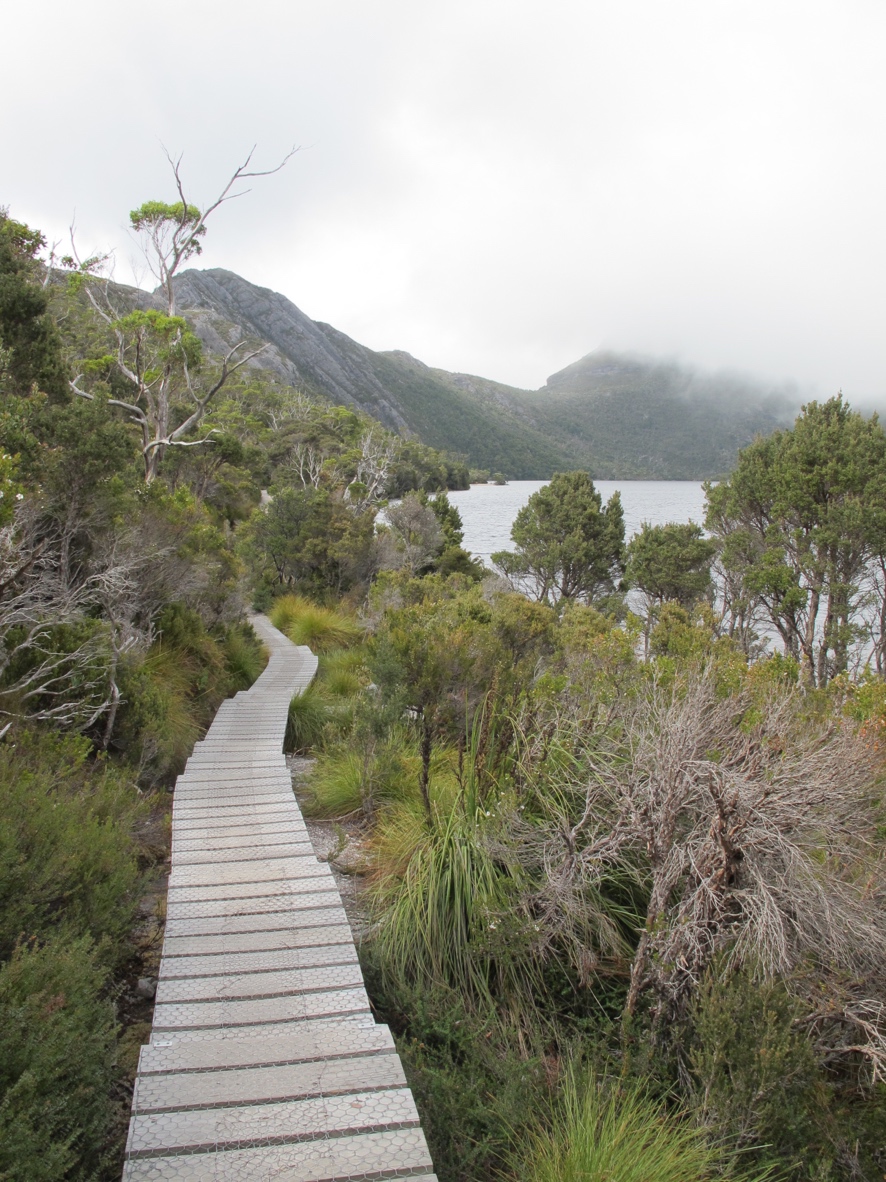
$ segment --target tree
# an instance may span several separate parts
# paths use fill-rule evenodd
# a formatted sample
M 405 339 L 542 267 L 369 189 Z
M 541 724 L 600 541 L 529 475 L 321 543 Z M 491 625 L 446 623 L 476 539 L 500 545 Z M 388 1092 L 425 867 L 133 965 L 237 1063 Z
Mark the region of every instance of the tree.
M 758 606 L 783 642 L 785 654 L 798 661 L 807 684 L 824 685 L 830 677 L 848 670 L 851 649 L 861 634 L 862 589 L 886 535 L 886 437 L 875 415 L 867 420 L 837 396 L 820 405 L 814 402 L 804 407 L 793 428 L 757 441 L 741 453 L 736 470 L 728 481 L 707 488 L 707 526 L 720 542 L 729 628 L 744 627 Z
M 197 446 L 211 442 L 211 434 L 197 441 L 187 437 L 202 422 L 210 403 L 232 374 L 263 351 L 243 352 L 245 341 L 238 342 L 224 356 L 219 373 L 204 384 L 198 377 L 202 359 L 202 344 L 177 313 L 174 280 L 182 264 L 201 251 L 208 218 L 222 204 L 244 194 L 230 192 L 240 180 L 273 174 L 284 166 L 297 149 L 293 148 L 275 169 L 248 171 L 253 152 L 234 172 L 217 197 L 202 211 L 186 198 L 180 170 L 181 160 L 169 158 L 180 200 L 173 203 L 149 201 L 130 213 L 130 224 L 141 237 L 147 264 L 160 283 L 167 310 L 123 307 L 112 292 L 109 275 L 100 280 L 96 274 L 107 260 L 99 258 L 81 260 L 75 251 L 63 261 L 72 269 L 101 321 L 106 325 L 116 343 L 114 352 L 96 361 L 70 383 L 76 395 L 89 399 L 94 395 L 81 384 L 88 372 L 116 371 L 128 392 L 124 398 L 110 398 L 110 404 L 122 408 L 140 429 L 146 484 L 155 480 L 167 448 Z
M 145 202 L 136 210 L 130 212 L 130 224 L 142 238 L 142 249 L 149 267 L 159 283 L 167 303 L 167 315 L 176 316 L 174 278 L 182 264 L 202 252 L 201 239 L 205 236 L 207 219 L 223 204 L 245 194 L 250 190 L 232 193 L 232 189 L 242 180 L 272 175 L 280 171 L 299 149 L 295 147 L 272 169 L 251 171 L 249 167 L 255 151 L 254 146 L 243 163 L 237 167 L 217 197 L 202 211 L 187 199 L 181 174 L 181 156 L 174 160 L 167 151 L 167 158 L 172 169 L 179 200 L 171 204 L 154 200 Z
M 375 510 L 355 512 L 339 496 L 321 488 L 280 488 L 266 508 L 256 511 L 245 532 L 244 547 L 258 572 L 263 571 L 266 582 L 318 595 L 330 592 L 340 595 L 366 580 L 370 570 Z
M 615 491 L 604 509 L 601 496 L 586 471 L 554 474 L 550 483 L 531 496 L 528 502 L 518 513 L 510 534 L 517 551 L 492 554 L 493 563 L 519 588 L 528 590 L 537 601 L 550 603 L 565 599 L 574 599 L 588 603 L 598 602 L 616 590 L 624 570 L 624 519 L 619 493 Z
M 687 609 L 707 596 L 711 588 L 711 567 L 717 544 L 704 537 L 701 527 L 693 523 L 656 526 L 644 523 L 640 532 L 631 539 L 627 549 L 626 582 L 641 593 L 645 601 L 644 649 L 648 657 L 649 638 L 655 614 L 664 602 L 675 601 Z
M 0 345 L 6 352 L 0 367 L 0 376 L 5 377 L 11 393 L 26 397 L 34 385 L 56 402 L 64 402 L 69 396 L 68 383 L 58 331 L 48 312 L 48 296 L 37 279 L 38 255 L 47 242 L 42 234 L 10 218 L 6 210 L 0 207 Z
M 405 568 L 413 576 L 426 569 L 440 552 L 445 537 L 434 509 L 414 493 L 410 493 L 386 511 L 388 530 L 382 533 L 379 539 L 382 567 L 389 569 Z
M 421 601 L 407 603 L 387 610 L 372 642 L 370 662 L 374 679 L 388 701 L 401 701 L 416 718 L 420 734 L 421 773 L 419 787 L 429 822 L 432 818 L 429 791 L 433 745 L 442 735 L 464 738 L 465 724 L 483 702 L 497 667 L 507 668 L 503 648 L 492 627 L 492 611 L 475 588 L 464 593 L 431 575 L 417 591 Z M 409 592 L 409 586 L 401 583 L 401 591 Z

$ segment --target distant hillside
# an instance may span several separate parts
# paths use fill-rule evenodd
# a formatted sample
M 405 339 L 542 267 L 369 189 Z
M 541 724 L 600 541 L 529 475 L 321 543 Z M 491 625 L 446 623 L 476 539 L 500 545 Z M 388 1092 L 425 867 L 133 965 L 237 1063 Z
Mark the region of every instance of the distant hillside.
M 611 353 L 593 353 L 551 377 L 540 391 L 523 391 L 487 379 L 430 368 L 406 352 L 373 352 L 329 325 L 311 320 L 284 296 L 256 286 L 229 271 L 185 271 L 176 281 L 179 309 L 193 320 L 208 350 L 219 353 L 244 335 L 270 343 L 259 364 L 283 380 L 338 403 L 358 407 L 400 433 L 465 457 L 472 467 L 502 472 L 512 478 L 548 478 L 554 471 L 584 466 L 599 478 L 702 479 L 728 473 L 741 446 L 792 418 L 797 408 L 780 393 L 737 377 L 699 375 L 675 364 Z
M 733 468 L 737 452 L 756 437 L 792 422 L 799 408 L 796 398 L 734 374 L 702 375 L 675 363 L 602 351 L 588 355 L 550 377 L 543 388 L 535 392 L 517 392 L 514 399 L 529 412 L 540 431 L 574 451 L 581 462 L 601 478 L 701 479 L 722 476 Z

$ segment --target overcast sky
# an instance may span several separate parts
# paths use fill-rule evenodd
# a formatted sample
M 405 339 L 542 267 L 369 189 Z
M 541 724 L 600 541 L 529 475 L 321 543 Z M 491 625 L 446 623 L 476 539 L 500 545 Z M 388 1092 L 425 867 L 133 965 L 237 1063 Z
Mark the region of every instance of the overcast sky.
M 304 148 L 279 175 L 255 181 L 252 193 L 216 212 L 200 265 L 225 267 L 288 296 L 312 318 L 328 321 L 373 349 L 403 348 L 430 364 L 534 388 L 552 373 L 600 346 L 672 356 L 705 368 L 735 368 L 828 396 L 841 386 L 852 402 L 886 402 L 886 69 L 886 7 L 881 0 L 662 0 L 344 0 L 156 1 L 147 7 L 114 0 L 32 0 L 4 11 L 4 60 L 0 80 L 0 199 L 16 217 L 60 238 L 75 215 L 81 249 L 115 248 L 118 278 L 131 279 L 127 212 L 148 198 L 175 199 L 161 145 L 181 154 L 189 199 L 206 205 L 255 141 L 259 165 L 272 165 L 294 141 Z

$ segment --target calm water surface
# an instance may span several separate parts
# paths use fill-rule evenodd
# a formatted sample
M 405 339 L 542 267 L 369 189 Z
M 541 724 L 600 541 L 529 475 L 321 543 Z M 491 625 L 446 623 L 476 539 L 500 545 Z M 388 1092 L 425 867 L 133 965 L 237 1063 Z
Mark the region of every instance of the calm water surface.
M 516 514 L 534 492 L 543 487 L 547 481 L 512 481 L 503 487 L 492 484 L 472 486 L 469 490 L 448 492 L 449 499 L 460 511 L 464 529 L 464 547 L 491 566 L 490 555 L 496 551 L 511 548 L 510 531 Z M 691 521 L 702 524 L 704 515 L 704 493 L 700 483 L 684 481 L 594 481 L 605 503 L 616 489 L 620 491 L 625 516 L 626 538 L 630 538 L 646 521 L 655 526 L 672 522 L 685 523 Z

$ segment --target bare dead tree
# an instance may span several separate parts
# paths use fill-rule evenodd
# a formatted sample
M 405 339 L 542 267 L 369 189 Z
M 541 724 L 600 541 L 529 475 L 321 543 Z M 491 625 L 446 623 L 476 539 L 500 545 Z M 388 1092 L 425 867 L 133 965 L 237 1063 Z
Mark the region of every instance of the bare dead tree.
M 318 489 L 321 485 L 325 469 L 324 455 L 312 445 L 299 442 L 290 449 L 284 469 L 289 474 L 299 481 L 302 487 Z
M 380 569 L 406 569 L 415 576 L 439 551 L 443 538 L 439 521 L 431 508 L 422 504 L 414 494 L 407 494 L 400 502 L 390 507 L 386 513 L 387 530 L 377 537 Z
M 300 148 L 294 145 L 278 164 L 269 169 L 259 170 L 250 168 L 257 144 L 231 175 L 215 199 L 202 211 L 187 199 L 181 173 L 182 155 L 175 158 L 164 148 L 165 153 L 173 174 L 180 201 L 172 206 L 157 202 L 148 202 L 130 215 L 132 227 L 145 238 L 142 248 L 147 264 L 162 288 L 167 302 L 167 310 L 170 317 L 177 315 L 173 280 L 181 265 L 193 256 L 202 253 L 201 238 L 205 235 L 207 220 L 221 205 L 247 194 L 251 189 L 231 192 L 241 181 L 273 175 L 282 170 Z
M 305 422 L 311 415 L 314 405 L 308 397 L 301 391 L 291 391 L 291 397 L 287 397 L 281 400 L 279 404 L 266 406 L 264 410 L 269 426 L 278 431 L 291 424 Z
M 212 443 L 213 429 L 203 439 L 189 440 L 184 438 L 200 424 L 211 402 L 233 374 L 262 352 L 266 346 L 239 355 L 247 342 L 238 342 L 223 357 L 220 370 L 214 380 L 204 387 L 193 371 L 193 362 L 198 360 L 197 342 L 181 318 L 163 321 L 156 313 L 135 311 L 126 313 L 113 305 L 109 282 L 97 285 L 87 284 L 85 290 L 94 309 L 110 330 L 116 343 L 115 363 L 119 372 L 131 385 L 133 392 L 131 400 L 109 398 L 107 404 L 121 408 L 139 429 L 146 484 L 151 483 L 158 473 L 164 454 L 169 447 L 192 447 Z M 95 396 L 80 385 L 84 377 L 82 373 L 70 381 L 71 390 L 79 396 L 91 400 Z M 180 405 L 186 409 L 183 417 L 178 414 Z
M 360 510 L 377 503 L 383 498 L 390 472 L 399 450 L 399 442 L 392 436 L 385 436 L 374 427 L 370 427 L 361 438 L 359 456 L 355 477 L 346 488 L 346 496 L 355 508 Z
M 89 586 L 109 625 L 110 657 L 108 672 L 108 701 L 102 736 L 102 746 L 106 751 L 111 743 L 118 712 L 123 700 L 119 682 L 120 664 L 128 654 L 147 650 L 153 638 L 150 611 L 145 611 L 144 574 L 166 557 L 167 553 L 147 552 L 141 547 L 132 546 L 130 536 L 113 533 L 107 536 L 96 557 L 96 570 L 89 579 Z
M 518 855 L 539 886 L 530 902 L 546 942 L 565 941 L 578 965 L 616 947 L 614 927 L 605 905 L 607 886 L 614 878 L 631 879 L 647 898 L 644 920 L 631 962 L 625 1017 L 635 1014 L 642 998 L 650 999 L 655 1027 L 679 1016 L 715 956 L 802 987 L 804 965 L 834 984 L 821 1015 L 821 1040 L 830 1040 L 833 1054 L 862 1054 L 876 1076 L 883 1075 L 886 1031 L 882 998 L 886 969 L 883 863 L 877 845 L 873 750 L 847 725 L 808 718 L 799 691 L 773 691 L 762 701 L 748 690 L 723 696 L 711 675 L 698 675 L 682 686 L 655 685 L 631 707 L 623 704 L 616 720 L 598 717 L 593 730 L 561 720 L 545 741 L 559 744 L 556 781 L 537 796 L 548 814 L 541 825 L 515 825 Z M 538 750 L 526 754 L 528 782 L 541 768 Z M 588 920 L 598 898 L 601 917 Z
M 84 625 L 86 609 L 95 603 L 91 587 L 70 588 L 60 576 L 56 542 L 44 536 L 40 541 L 24 513 L 20 513 L 16 521 L 0 530 L 0 718 L 50 722 L 57 726 L 85 728 L 93 724 L 108 708 L 109 645 L 106 627 L 88 627 L 82 640 L 69 646 L 59 634 L 65 625 Z

